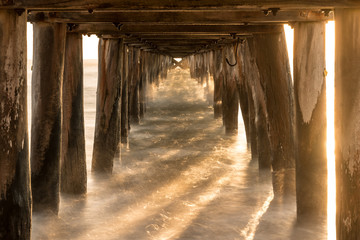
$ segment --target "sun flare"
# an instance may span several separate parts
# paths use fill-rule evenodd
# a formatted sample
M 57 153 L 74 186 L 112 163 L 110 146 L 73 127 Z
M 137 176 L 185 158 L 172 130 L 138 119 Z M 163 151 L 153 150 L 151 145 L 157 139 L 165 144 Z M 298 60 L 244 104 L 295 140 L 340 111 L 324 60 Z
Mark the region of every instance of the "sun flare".
M 328 74 L 326 78 L 327 90 L 327 133 L 327 152 L 328 182 L 328 201 L 327 208 L 328 236 L 328 240 L 336 240 L 336 187 L 335 164 L 335 152 L 334 154 L 335 147 L 334 124 L 334 67 L 335 57 L 334 53 L 335 45 L 335 25 L 334 21 L 332 21 L 327 23 L 326 28 L 326 66 Z

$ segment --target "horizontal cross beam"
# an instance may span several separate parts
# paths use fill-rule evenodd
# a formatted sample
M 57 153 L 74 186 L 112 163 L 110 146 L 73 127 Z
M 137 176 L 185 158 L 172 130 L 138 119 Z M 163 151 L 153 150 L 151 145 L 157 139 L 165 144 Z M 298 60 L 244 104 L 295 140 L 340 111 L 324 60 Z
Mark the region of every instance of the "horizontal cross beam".
M 146 37 L 153 37 L 157 38 L 161 36 L 164 37 L 172 35 L 184 36 L 189 35 L 203 36 L 212 35 L 228 35 L 231 33 L 235 33 L 238 35 L 246 35 L 260 33 L 264 33 L 281 32 L 282 26 L 280 25 L 208 25 L 152 25 L 148 26 L 140 25 L 127 25 L 121 26 L 119 30 L 115 25 L 111 24 L 101 23 L 103 24 L 80 24 L 73 26 L 71 31 L 80 33 L 84 34 L 88 34 L 121 35 L 136 35 Z
M 286 11 L 280 10 L 270 12 L 266 11 L 251 11 L 233 10 L 221 11 L 217 10 L 205 11 L 198 11 L 187 11 L 183 12 L 169 11 L 153 11 L 149 12 L 143 11 L 121 12 L 96 12 L 92 13 L 84 12 L 32 12 L 28 16 L 28 21 L 33 22 L 42 21 L 51 22 L 74 23 L 103 23 L 107 22 L 112 23 L 126 24 L 163 25 L 182 25 L 211 25 L 215 24 L 219 25 L 240 24 L 246 24 L 283 23 L 305 21 L 323 21 L 332 20 L 333 18 L 332 14 L 328 15 L 320 11 L 300 10 L 290 10 Z
M 333 8 L 345 8 L 360 7 L 360 1 L 356 0 L 301 0 L 303 1 L 295 0 L 224 0 L 220 1 L 208 0 L 198 0 L 200 1 L 186 0 L 177 1 L 171 0 L 74 0 L 70 1 L 58 0 L 0 0 L 0 7 L 6 7 L 32 9 L 45 10 L 70 9 L 84 10 L 89 10 L 93 11 L 98 10 L 127 10 L 131 9 L 136 10 L 159 9 L 180 9 L 184 10 L 203 9 L 210 9 L 217 8 L 226 9 L 243 8 L 247 9 L 251 8 L 256 9 L 270 8 L 293 9 L 310 9 Z

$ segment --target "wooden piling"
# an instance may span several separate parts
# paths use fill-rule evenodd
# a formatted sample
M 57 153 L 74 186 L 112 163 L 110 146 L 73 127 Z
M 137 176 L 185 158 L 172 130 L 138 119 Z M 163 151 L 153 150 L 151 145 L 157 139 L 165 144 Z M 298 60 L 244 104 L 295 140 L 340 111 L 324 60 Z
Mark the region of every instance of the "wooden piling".
M 250 131 L 251 133 L 250 118 L 250 106 L 249 100 L 251 101 L 251 99 L 249 99 L 249 90 L 243 73 L 243 65 L 241 59 L 241 44 L 237 42 L 236 41 L 235 46 L 234 53 L 236 57 L 236 62 L 237 62 L 236 66 L 233 67 L 236 68 L 237 73 L 235 77 L 238 92 L 240 107 L 242 115 L 245 131 L 247 143 L 247 146 L 250 147 L 251 141 L 251 136 Z
M 259 70 L 260 76 L 261 86 L 265 95 L 265 99 L 267 108 L 267 126 L 271 146 L 272 156 L 273 182 L 274 192 L 277 196 L 283 193 L 288 194 L 295 194 L 295 167 L 294 154 L 292 112 L 292 90 L 289 60 L 286 46 L 284 30 L 280 26 L 279 33 L 259 34 L 255 34 L 253 39 L 255 47 L 251 50 L 255 53 L 255 60 Z
M 113 169 L 113 161 L 119 145 L 121 136 L 120 116 L 121 102 L 121 87 L 122 83 L 121 79 L 122 63 L 121 65 L 122 55 L 122 39 L 118 39 L 114 38 L 110 39 L 105 39 L 101 38 L 99 42 L 99 64 L 96 109 L 96 118 L 92 166 L 92 171 L 94 172 L 111 173 Z
M 222 106 L 223 120 L 226 134 L 237 134 L 238 128 L 238 114 L 239 106 L 237 86 L 235 73 L 237 69 L 233 67 L 226 63 L 225 59 L 228 58 L 231 63 L 235 63 L 235 54 L 232 48 L 227 48 L 223 49 L 224 53 L 223 64 L 224 71 L 223 78 L 222 101 Z
M 132 57 L 132 62 L 128 63 L 132 65 L 130 75 L 130 91 L 129 95 L 130 99 L 129 98 L 130 118 L 130 122 L 133 124 L 139 124 L 140 122 L 140 103 L 139 99 L 140 71 L 140 50 L 136 48 L 134 48 L 132 52 L 133 56 Z
M 124 62 L 123 65 L 123 72 L 122 76 L 123 76 L 122 84 L 122 88 L 121 109 L 121 142 L 123 143 L 127 143 L 128 141 L 129 125 L 129 77 L 128 67 L 129 69 L 128 62 L 128 56 L 129 48 L 126 46 L 124 46 L 122 56 Z
M 26 12 L 23 12 L 20 17 L 12 8 L 7 10 L 0 10 L 0 100 L 0 196 L 0 239 L 16 239 L 25 240 L 30 239 L 31 221 L 31 199 L 30 176 L 28 148 L 27 94 L 27 55 L 26 32 Z
M 62 102 L 63 106 L 62 125 L 62 140 L 61 173 L 61 191 L 65 193 L 80 194 L 86 193 L 87 185 L 86 157 L 85 148 L 84 120 L 83 91 L 83 62 L 82 39 L 82 35 L 78 33 L 74 33 L 68 32 L 66 38 L 64 72 L 63 89 Z
M 254 45 L 253 39 L 249 38 L 244 43 L 242 46 L 242 57 L 243 65 L 244 81 L 248 83 L 249 91 L 249 97 L 253 105 L 253 116 L 250 117 L 254 119 L 253 120 L 251 142 L 252 140 L 251 146 L 252 154 L 255 158 L 254 154 L 257 153 L 258 163 L 260 170 L 271 170 L 272 155 L 270 142 L 268 129 L 267 108 L 267 103 L 265 97 L 264 89 L 262 88 L 259 70 L 256 62 L 254 52 L 250 51 L 249 45 L 254 49 L 253 43 Z
M 250 143 L 250 147 L 253 161 L 254 159 L 258 159 L 258 143 L 257 136 L 256 117 L 256 112 L 254 100 L 252 94 L 250 87 L 251 86 L 247 86 L 248 90 L 248 99 L 249 119 L 249 127 Z
M 65 44 L 66 36 L 66 29 L 65 24 L 34 22 L 34 51 L 33 62 L 32 85 L 32 117 L 31 140 L 31 179 L 33 202 L 33 211 L 51 211 L 57 215 L 59 208 L 60 161 L 61 131 L 61 93 L 63 78 Z
M 294 29 L 295 33 L 294 42 L 294 84 L 296 119 L 296 136 L 295 140 L 296 158 L 296 182 L 297 210 L 298 220 L 301 220 L 303 216 L 322 216 L 326 215 L 327 205 L 327 163 L 326 140 L 327 123 L 326 116 L 326 100 L 325 63 L 325 22 L 312 22 L 310 23 L 296 23 Z
M 359 96 L 360 82 L 360 70 L 359 66 L 360 60 L 360 9 L 335 9 L 335 27 L 336 31 L 335 46 L 335 117 L 336 161 L 336 208 L 337 214 L 336 219 L 337 240 L 354 239 L 358 239 L 360 235 L 360 218 L 359 214 L 360 204 L 360 138 L 360 130 L 359 126 L 360 120 L 360 116 L 359 112 L 360 106 Z
M 143 119 L 146 111 L 146 84 L 147 80 L 146 75 L 147 74 L 146 67 L 146 58 L 144 52 L 141 52 L 140 55 L 140 61 L 141 59 L 140 66 L 140 70 L 139 89 L 139 113 L 140 119 Z
M 222 61 L 223 63 L 222 52 L 219 50 L 215 50 L 213 54 L 213 60 L 212 58 L 213 64 L 213 68 L 212 73 L 213 71 L 214 87 L 214 106 L 213 104 L 214 110 L 214 118 L 221 118 L 222 116 L 222 86 L 223 82 L 221 79 L 220 74 L 222 70 Z

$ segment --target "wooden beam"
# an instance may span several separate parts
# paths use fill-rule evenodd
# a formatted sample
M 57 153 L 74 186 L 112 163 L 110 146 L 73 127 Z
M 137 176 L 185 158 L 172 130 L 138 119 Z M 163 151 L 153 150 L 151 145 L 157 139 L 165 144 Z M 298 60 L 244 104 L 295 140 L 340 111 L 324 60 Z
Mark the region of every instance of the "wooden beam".
M 279 8 L 289 9 L 300 8 L 314 9 L 339 7 L 344 8 L 360 7 L 360 2 L 356 0 L 306 0 L 302 1 L 294 0 L 225 0 L 220 1 L 206 0 L 197 1 L 187 0 L 180 1 L 166 0 L 136 0 L 132 1 L 126 0 L 75 0 L 71 1 L 55 0 L 14 0 L 10 1 L 1 0 L 0 5 L 2 7 L 9 7 L 33 9 L 85 9 L 98 10 L 115 9 L 119 10 L 140 9 L 144 10 L 149 9 L 209 9 L 218 8 L 225 9 L 244 8 L 248 9 Z
M 190 35 L 195 34 L 199 36 L 202 35 L 206 35 L 223 34 L 228 35 L 231 33 L 235 33 L 239 35 L 244 35 L 260 33 L 266 33 L 281 32 L 283 27 L 280 25 L 212 25 L 152 25 L 148 26 L 140 25 L 123 25 L 119 31 L 113 24 L 105 23 L 100 24 L 80 24 L 73 27 L 72 31 L 84 34 L 116 34 L 123 35 L 127 34 L 136 35 L 143 37 L 148 36 L 153 36 L 182 35 Z
M 218 39 L 154 39 L 150 41 L 147 40 L 145 41 L 150 42 L 157 45 L 157 46 L 166 45 L 175 46 L 180 45 L 184 46 L 198 44 L 209 44 L 214 42 Z
M 206 35 L 188 34 L 189 35 L 183 34 L 184 35 L 178 34 L 174 34 L 172 35 L 146 35 L 141 38 L 143 40 L 149 41 L 152 42 L 159 40 L 199 40 L 216 40 L 222 38 L 231 38 L 230 34 L 218 34 Z
M 322 11 L 296 10 L 285 11 L 280 10 L 273 14 L 261 11 L 245 11 L 241 10 L 223 11 L 216 10 L 206 11 L 198 11 L 180 12 L 172 11 L 144 12 L 140 11 L 124 12 L 96 12 L 92 13 L 84 12 L 32 12 L 28 17 L 28 21 L 33 22 L 43 21 L 50 22 L 73 23 L 105 22 L 118 23 L 153 25 L 171 24 L 180 25 L 180 24 L 195 25 L 201 24 L 203 25 L 222 24 L 259 23 L 280 23 L 306 21 L 324 21 L 333 19 L 332 14 L 326 16 Z

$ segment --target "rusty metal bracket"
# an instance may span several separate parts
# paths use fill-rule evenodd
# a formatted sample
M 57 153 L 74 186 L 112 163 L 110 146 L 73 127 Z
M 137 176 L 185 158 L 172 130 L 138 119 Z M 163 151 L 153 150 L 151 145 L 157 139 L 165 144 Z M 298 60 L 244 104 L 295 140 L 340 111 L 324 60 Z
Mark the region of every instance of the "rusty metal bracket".
M 236 44 L 235 51 L 235 62 L 234 64 L 230 63 L 229 59 L 227 58 L 226 57 L 226 62 L 229 66 L 233 67 L 237 65 L 237 59 L 238 55 L 237 57 L 238 43 L 240 42 L 240 38 L 237 38 L 237 40 L 235 44 Z M 236 36 L 236 34 L 232 34 L 233 38 L 237 37 Z

